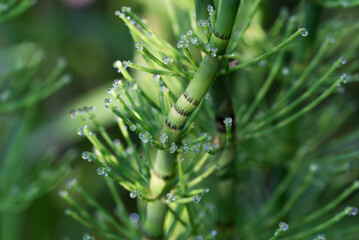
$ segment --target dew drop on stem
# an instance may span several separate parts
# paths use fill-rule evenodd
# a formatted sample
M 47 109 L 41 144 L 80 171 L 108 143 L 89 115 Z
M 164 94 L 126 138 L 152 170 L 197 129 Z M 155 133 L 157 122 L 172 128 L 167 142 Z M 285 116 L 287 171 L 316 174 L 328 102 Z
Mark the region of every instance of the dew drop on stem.
M 302 28 L 301 33 L 302 36 L 304 37 L 308 36 L 308 30 L 306 28 Z

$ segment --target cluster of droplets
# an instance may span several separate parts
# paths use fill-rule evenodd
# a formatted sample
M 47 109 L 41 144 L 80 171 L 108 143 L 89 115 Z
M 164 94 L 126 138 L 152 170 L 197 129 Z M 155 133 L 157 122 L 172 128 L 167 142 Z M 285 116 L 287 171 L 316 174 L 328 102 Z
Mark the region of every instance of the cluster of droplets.
M 72 119 L 75 119 L 78 115 L 79 117 L 79 115 L 83 117 L 89 114 L 89 112 L 93 112 L 95 111 L 95 107 L 91 106 L 90 107 L 84 106 L 83 108 L 79 108 L 76 110 L 74 109 L 70 110 L 69 115 Z
M 139 137 L 143 143 L 152 142 L 152 137 L 148 131 L 144 132 L 146 133 L 141 133 L 140 132 Z
M 208 153 L 209 152 L 212 150 L 212 145 L 208 142 L 206 143 L 204 143 L 203 146 L 203 150 Z
M 85 151 L 81 154 L 82 159 L 89 161 L 87 162 L 92 162 L 93 154 L 89 153 L 91 152 Z
M 209 43 L 204 45 L 205 49 L 205 51 L 213 57 L 216 57 L 217 55 L 218 48 L 212 47 L 211 47 Z
M 107 98 L 104 100 L 105 104 L 105 109 L 109 109 L 109 104 L 111 103 L 111 99 Z M 112 86 L 110 91 L 112 94 L 113 89 L 112 91 Z
M 227 128 L 232 126 L 233 119 L 230 117 L 226 117 L 223 121 L 224 124 L 226 128 Z
M 347 206 L 345 209 L 345 214 L 348 216 L 356 216 L 358 213 L 358 208 L 356 207 Z
M 189 147 L 187 143 L 184 143 L 181 147 L 181 149 L 183 153 L 187 153 L 190 148 Z
M 130 192 L 130 197 L 133 199 L 137 197 L 142 198 L 143 196 L 142 192 L 135 189 L 134 191 Z
M 144 46 L 142 43 L 138 42 L 135 43 L 135 49 L 136 47 L 137 51 L 142 51 Z
M 160 137 L 159 138 L 160 142 L 164 145 L 167 141 L 168 143 L 168 137 L 165 133 L 161 133 Z
M 174 143 L 172 143 L 169 148 L 168 151 L 172 154 L 176 152 L 177 148 L 176 144 Z
M 198 25 L 201 29 L 204 34 L 210 33 L 212 32 L 210 19 L 204 20 L 205 19 L 202 19 L 198 20 Z
M 104 176 L 108 176 L 108 174 L 111 170 L 112 169 L 108 166 L 104 167 L 101 167 L 97 168 L 97 174 L 101 176 L 104 175 Z
M 216 149 L 218 146 L 215 144 L 212 145 L 210 142 L 206 142 L 204 143 L 197 143 L 190 146 L 186 143 L 185 143 L 179 148 L 182 153 L 188 153 L 188 151 L 192 151 L 197 154 L 200 154 L 202 147 L 204 151 L 208 153 L 209 152 L 213 149 Z M 211 139 L 211 137 L 208 137 L 208 139 Z
M 133 18 L 132 20 L 130 16 L 125 16 L 125 13 L 129 12 L 130 10 L 131 12 L 131 7 L 123 6 L 121 9 L 121 11 L 117 10 L 115 11 L 115 15 L 120 17 L 122 18 L 126 17 L 127 20 L 130 21 L 131 24 L 136 26 L 139 27 L 141 26 L 138 24 L 137 23 Z
M 201 144 L 199 143 L 196 144 L 191 147 L 191 150 L 197 154 L 199 154 L 201 150 Z
M 325 236 L 323 235 L 325 234 L 319 234 L 315 237 L 311 239 L 314 240 L 326 240 Z
M 195 195 L 192 200 L 196 203 L 199 203 L 202 197 L 201 195 Z
M 203 45 L 203 43 L 201 39 L 194 34 L 192 30 L 190 30 L 186 33 L 181 35 L 181 37 L 177 44 L 177 48 L 181 48 L 186 47 L 184 48 L 189 48 L 189 44 L 196 45 L 194 46 Z
M 216 11 L 215 11 L 213 6 L 212 5 L 208 5 L 207 8 L 209 15 L 211 16 L 216 14 Z
M 89 126 L 85 125 L 84 126 L 78 129 L 77 131 L 77 135 L 80 136 L 86 136 L 86 134 L 85 132 L 87 131 L 88 127 Z M 95 135 L 92 131 L 88 131 L 88 133 L 87 133 L 90 137 L 92 135 L 96 136 Z
M 338 66 L 339 67 L 342 65 L 344 65 L 348 62 L 347 61 L 345 57 L 344 56 L 340 56 L 339 58 L 340 62 L 341 65 Z
M 283 222 L 279 222 L 278 227 L 279 225 L 279 227 L 274 234 L 274 235 L 278 235 L 279 233 L 284 232 L 288 230 L 289 226 L 287 223 Z
M 172 57 L 168 56 L 164 56 L 162 59 L 162 62 L 167 65 L 167 64 L 172 63 L 174 62 L 172 61 L 174 61 Z
M 176 198 L 174 194 L 170 193 L 167 193 L 167 201 L 172 202 L 174 202 Z

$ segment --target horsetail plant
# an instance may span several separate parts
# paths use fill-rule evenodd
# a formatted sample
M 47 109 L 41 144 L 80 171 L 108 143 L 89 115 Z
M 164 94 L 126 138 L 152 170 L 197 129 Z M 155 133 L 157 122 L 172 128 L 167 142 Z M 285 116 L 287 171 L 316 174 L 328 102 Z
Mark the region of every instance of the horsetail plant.
M 103 176 L 116 204 L 115 217 L 111 214 L 83 189 L 77 180 L 69 180 L 68 185 L 81 195 L 88 204 L 100 213 L 95 217 L 65 190 L 59 193 L 74 208 L 65 212 L 104 239 L 295 239 L 323 239 L 335 236 L 352 239 L 359 233 L 353 221 L 344 222 L 344 217 L 357 215 L 357 207 L 347 206 L 359 187 L 357 172 L 359 129 L 354 124 L 347 130 L 341 128 L 357 109 L 355 104 L 348 103 L 347 96 L 342 94 L 348 84 L 358 82 L 357 63 L 353 49 L 359 49 L 359 40 L 345 42 L 359 27 L 354 19 L 320 22 L 320 14 L 331 2 L 303 1 L 290 17 L 288 10 L 283 10 L 270 29 L 266 30 L 259 24 L 259 14 L 270 10 L 261 7 L 260 1 L 247 1 L 231 0 L 225 1 L 197 0 L 188 4 L 195 6 L 195 17 L 190 17 L 192 29 L 180 36 L 182 25 L 172 2 L 165 3 L 175 35 L 180 38 L 176 48 L 152 31 L 146 22 L 135 14 L 128 6 L 114 13 L 126 23 L 134 40 L 139 58 L 134 61 L 115 61 L 114 66 L 124 79 L 116 79 L 107 90 L 110 96 L 104 100 L 105 108 L 113 112 L 119 128 L 119 139 L 113 140 L 96 118 L 93 107 L 87 107 L 70 111 L 70 116 L 79 120 L 82 126 L 78 131 L 78 135 L 87 137 L 93 146 L 93 152 L 82 152 L 82 158 L 97 165 L 97 173 Z M 137 199 L 138 213 L 128 214 L 114 183 L 128 190 L 130 198 Z M 349 1 L 345 7 L 357 5 L 356 1 Z M 137 146 L 136 135 L 140 139 L 141 147 Z M 93 238 L 86 233 L 84 240 Z M 193 9 L 185 9 L 192 16 Z M 309 25 L 297 28 L 299 23 Z M 338 228 L 330 228 L 334 223 Z M 340 212 L 333 216 L 334 210 Z

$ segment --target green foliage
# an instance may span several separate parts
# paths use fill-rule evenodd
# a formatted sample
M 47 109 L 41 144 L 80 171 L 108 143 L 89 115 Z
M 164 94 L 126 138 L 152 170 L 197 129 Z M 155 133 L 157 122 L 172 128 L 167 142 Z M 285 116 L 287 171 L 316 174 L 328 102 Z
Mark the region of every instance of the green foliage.
M 190 17 L 191 22 L 186 22 L 179 15 L 193 16 L 194 4 L 188 1 L 179 7 L 177 1 L 165 3 L 174 34 L 179 38 L 176 49 L 153 30 L 127 6 L 116 13 L 127 25 L 133 37 L 138 54 L 133 61 L 115 61 L 114 66 L 122 76 L 123 80 L 115 80 L 108 90 L 109 95 L 104 104 L 116 117 L 118 139 L 113 140 L 97 119 L 92 106 L 70 111 L 70 117 L 78 119 L 81 125 L 78 135 L 87 137 L 93 146 L 92 152 L 82 152 L 82 158 L 97 165 L 97 174 L 104 177 L 117 208 L 113 215 L 99 203 L 75 180 L 68 181 L 68 186 L 81 196 L 81 201 L 64 190 L 59 193 L 73 208 L 65 212 L 104 239 L 159 239 L 237 239 L 304 239 L 309 238 L 324 239 L 323 233 L 329 238 L 357 239 L 357 219 L 344 217 L 358 215 L 354 200 L 358 187 L 358 150 L 359 127 L 354 121 L 358 106 L 347 91 L 358 82 L 358 62 L 355 53 L 359 48 L 359 43 L 355 35 L 359 27 L 356 19 L 340 15 L 320 21 L 321 13 L 328 7 L 348 7 L 357 5 L 356 1 L 326 1 L 320 2 L 304 1 L 291 12 L 283 10 L 268 30 L 262 27 L 261 21 L 269 10 L 258 1 L 241 1 L 238 13 L 235 7 L 223 18 L 218 17 L 228 2 L 214 1 L 212 7 L 196 5 L 197 16 L 209 16 L 205 19 Z M 129 214 L 115 184 L 128 191 L 130 198 L 136 199 L 138 213 Z M 231 27 L 227 26 L 231 15 L 237 16 L 230 39 Z M 95 216 L 84 206 L 83 201 L 98 212 Z M 186 26 L 192 26 L 192 30 L 180 36 Z M 217 78 L 210 91 L 206 92 L 215 77 Z
M 18 239 L 20 232 L 17 228 L 21 226 L 21 214 L 33 201 L 51 190 L 58 185 L 70 171 L 69 164 L 75 153 L 69 151 L 60 159 L 60 163 L 54 164 L 56 155 L 50 150 L 34 164 L 30 162 L 34 156 L 30 156 L 27 152 L 31 133 L 37 120 L 38 108 L 37 104 L 69 82 L 69 76 L 63 74 L 65 66 L 65 60 L 60 60 L 51 72 L 45 78 L 40 70 L 44 61 L 44 54 L 40 47 L 32 43 L 24 43 L 0 50 L 0 113 L 1 121 L 0 138 L 2 144 L 0 150 L 0 214 L 1 218 L 0 237 L 7 240 Z M 13 18 L 20 14 L 33 4 L 33 1 L 9 1 L 0 4 L 0 23 Z

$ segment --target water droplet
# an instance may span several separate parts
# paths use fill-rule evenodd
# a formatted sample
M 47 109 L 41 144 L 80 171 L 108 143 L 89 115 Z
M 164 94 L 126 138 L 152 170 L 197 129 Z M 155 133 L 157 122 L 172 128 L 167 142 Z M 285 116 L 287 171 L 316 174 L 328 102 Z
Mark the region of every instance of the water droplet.
M 83 128 L 79 128 L 77 131 L 77 135 L 80 136 L 84 136 L 85 135 L 84 132 Z
M 211 190 L 208 188 L 207 188 L 202 189 L 206 192 L 204 193 L 207 193 Z
M 347 0 L 343 0 L 342 3 L 343 8 L 344 7 L 348 7 L 349 3 L 349 1 Z
M 182 48 L 184 44 L 184 41 L 183 40 L 179 40 L 177 44 L 177 48 Z
M 302 28 L 301 33 L 302 36 L 304 37 L 308 36 L 308 30 L 306 28 Z
M 139 51 L 142 51 L 143 50 L 143 46 L 140 42 L 136 42 L 135 44 L 135 48 Z
M 284 67 L 283 69 L 282 67 L 282 74 L 284 75 L 288 75 L 289 73 L 289 68 L 288 67 Z
M 139 221 L 139 215 L 136 213 L 131 213 L 130 216 L 130 221 L 133 223 L 138 223 Z
M 122 6 L 121 10 L 123 13 L 127 12 L 131 10 L 131 7 L 123 6 Z
M 348 62 L 347 61 L 344 56 L 340 56 L 340 60 L 342 65 L 344 65 Z
M 131 62 L 129 61 L 123 61 L 122 64 L 124 67 L 124 69 L 127 69 L 127 66 L 128 68 Z
M 212 236 L 216 236 L 217 235 L 217 231 L 216 230 L 212 230 L 211 233 Z
M 358 213 L 358 208 L 356 207 L 351 207 L 349 206 L 345 208 L 345 214 L 348 216 L 356 216 Z
M 207 9 L 209 13 L 210 12 L 214 10 L 214 9 L 212 5 L 208 5 Z
M 78 183 L 78 180 L 75 178 L 71 179 L 67 179 L 66 182 L 66 187 L 69 189 L 73 187 L 74 185 Z
M 314 164 L 311 164 L 309 168 L 311 172 L 316 172 L 318 169 L 318 165 Z
M 333 44 L 334 42 L 335 44 L 335 38 L 332 36 L 334 35 L 328 34 L 328 36 L 327 36 L 329 40 L 329 42 Z
M 148 34 L 149 39 L 150 38 L 154 35 L 150 32 Z
M 344 84 L 347 83 L 347 74 L 345 73 L 341 73 L 341 75 L 340 76 L 343 81 Z
M 65 215 L 70 215 L 71 214 L 71 210 L 69 209 L 65 209 Z
M 165 64 L 172 63 L 174 61 L 172 57 L 168 56 L 164 56 L 162 59 L 162 62 Z
M 134 192 L 130 192 L 130 198 L 136 198 L 136 193 Z
M 109 109 L 109 105 L 107 104 L 104 105 L 105 109 Z
M 82 159 L 86 160 L 87 159 L 89 158 L 89 152 L 88 151 L 84 151 L 81 155 Z
M 203 240 L 203 237 L 200 235 L 199 235 L 195 237 L 194 240 Z
M 197 195 L 195 196 L 194 196 L 193 200 L 195 203 L 199 203 L 201 199 L 201 195 Z
M 104 167 L 99 167 L 97 170 L 98 175 L 102 175 L 106 172 L 105 171 Z
M 143 196 L 142 192 L 140 191 L 135 190 L 136 195 L 140 198 L 144 197 Z
M 107 88 L 107 92 L 110 94 L 112 94 L 114 91 L 115 90 L 113 86 L 111 86 Z
M 262 67 L 266 66 L 267 62 L 266 60 L 263 60 L 258 63 L 258 64 Z
M 76 111 L 74 109 L 70 111 L 69 114 L 72 119 L 76 118 Z
M 163 86 L 161 86 L 160 89 L 161 92 L 169 92 L 169 89 L 167 87 Z
M 206 22 L 202 19 L 201 18 L 198 22 L 198 26 L 201 27 L 203 27 L 205 23 Z
M 167 200 L 171 202 L 174 202 L 175 200 L 175 195 L 170 193 L 167 193 Z
M 323 235 L 325 234 L 318 234 L 317 236 L 312 239 L 315 240 L 326 240 L 325 236 Z
M 114 62 L 113 67 L 119 69 L 120 69 L 121 66 L 122 68 L 122 62 L 119 60 L 118 60 Z
M 64 197 L 68 196 L 68 192 L 66 190 L 62 190 L 58 192 L 58 193 L 60 197 Z
M 10 93 L 11 93 L 9 89 L 7 89 L 1 93 L 0 96 L 0 102 L 4 102 L 8 101 L 9 97 L 10 97 Z
M 234 120 L 230 117 L 226 117 L 223 122 L 226 127 L 231 127 L 232 126 L 232 122 Z
M 279 222 L 278 226 L 279 226 L 280 231 L 284 231 L 283 232 L 288 230 L 289 226 L 289 225 L 284 222 Z
M 136 125 L 132 124 L 132 126 L 131 124 L 129 128 L 131 131 L 135 131 L 137 129 Z
M 89 235 L 90 234 L 85 233 L 82 239 L 83 240 L 90 240 L 95 239 Z
M 205 26 L 208 27 L 210 27 L 210 21 L 208 20 L 205 21 Z

